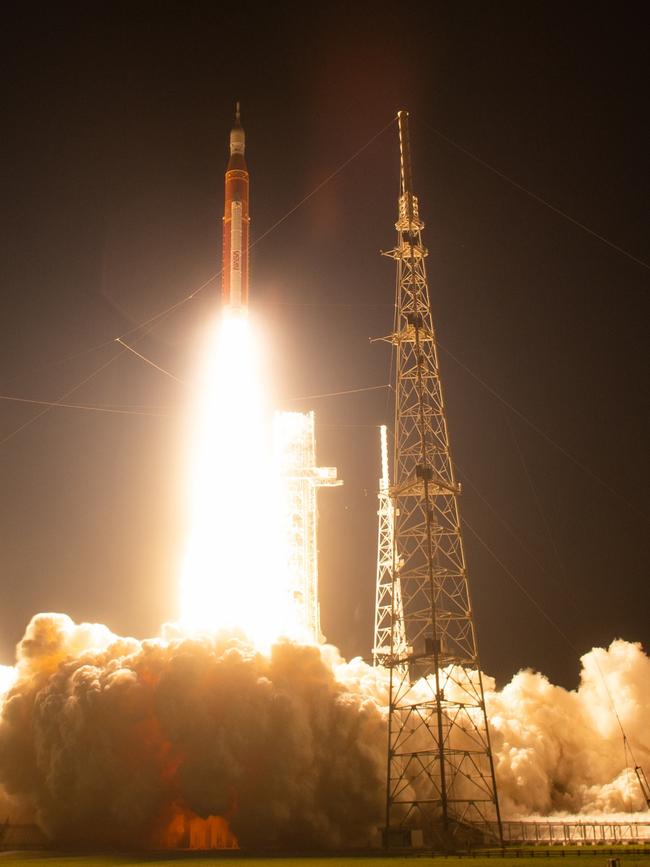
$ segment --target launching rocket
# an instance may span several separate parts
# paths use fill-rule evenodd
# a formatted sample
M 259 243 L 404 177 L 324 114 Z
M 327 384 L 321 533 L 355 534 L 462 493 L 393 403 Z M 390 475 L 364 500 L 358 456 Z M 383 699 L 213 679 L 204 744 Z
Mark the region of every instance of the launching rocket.
M 249 253 L 249 176 L 245 160 L 245 134 L 240 122 L 239 104 L 237 102 L 235 124 L 230 133 L 230 155 L 225 177 L 225 201 L 223 223 L 222 301 L 225 309 L 241 314 L 246 314 L 248 307 Z

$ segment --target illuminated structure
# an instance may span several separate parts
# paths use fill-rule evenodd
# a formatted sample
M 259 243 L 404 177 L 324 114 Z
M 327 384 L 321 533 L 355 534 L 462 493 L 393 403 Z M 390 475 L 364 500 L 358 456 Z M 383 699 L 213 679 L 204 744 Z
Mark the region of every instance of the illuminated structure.
M 291 412 L 276 412 L 274 420 L 274 439 L 276 459 L 279 470 L 282 500 L 284 504 L 280 531 L 286 540 L 286 561 L 288 569 L 290 604 L 293 610 L 292 620 L 297 626 L 298 637 L 317 642 L 324 641 L 321 631 L 318 589 L 317 501 L 318 488 L 339 486 L 344 483 L 337 478 L 337 468 L 316 466 L 315 420 L 312 411 L 307 413 Z
M 245 158 L 245 134 L 241 125 L 239 104 L 237 102 L 235 124 L 230 133 L 230 155 L 225 177 L 225 198 L 223 224 L 222 283 L 222 300 L 225 309 L 242 314 L 246 313 L 248 305 L 249 263 L 249 176 Z
M 387 845 L 403 841 L 405 829 L 421 829 L 425 838 L 447 847 L 478 834 L 478 826 L 497 828 L 500 837 L 500 818 L 477 644 L 467 579 L 457 499 L 460 492 L 451 458 L 425 265 L 426 250 L 421 241 L 422 221 L 412 187 L 407 112 L 398 113 L 401 181 L 395 249 L 385 254 L 397 260 L 397 275 L 394 332 L 387 338 L 394 344 L 396 357 L 393 485 L 388 489 L 395 516 L 393 561 L 390 651 L 384 658 L 390 674 L 386 832 Z M 402 605 L 395 605 L 399 593 Z
M 375 624 L 373 651 L 373 662 L 375 666 L 386 666 L 391 653 L 391 634 L 394 628 L 395 634 L 392 641 L 395 656 L 404 659 L 406 652 L 406 646 L 399 574 L 397 567 L 399 563 L 399 557 L 394 544 L 394 511 L 389 492 L 390 481 L 389 477 L 387 431 L 386 425 L 381 425 L 380 430 L 380 445 L 382 474 L 379 481 L 378 502 L 378 535 L 376 581 Z

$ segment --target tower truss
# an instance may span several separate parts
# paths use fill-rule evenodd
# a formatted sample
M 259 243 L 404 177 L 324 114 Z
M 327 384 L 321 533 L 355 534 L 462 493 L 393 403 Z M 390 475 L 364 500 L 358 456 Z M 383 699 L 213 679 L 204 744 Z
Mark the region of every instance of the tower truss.
M 480 828 L 491 828 L 499 838 L 501 825 L 481 673 L 463 549 L 458 504 L 459 488 L 452 463 L 425 264 L 427 252 L 421 240 L 422 224 L 417 198 L 413 195 L 407 111 L 398 113 L 400 153 L 400 187 L 396 247 L 387 253 L 397 264 L 396 297 L 394 331 L 389 338 L 395 346 L 394 482 L 388 489 L 394 512 L 394 547 L 392 577 L 392 600 L 400 593 L 403 618 L 393 605 L 389 653 L 384 660 L 390 672 L 389 730 L 386 817 L 387 841 L 407 828 L 421 829 L 427 840 L 446 846 L 472 835 Z
M 387 429 L 386 425 L 380 425 L 380 446 L 382 474 L 379 481 L 378 502 L 378 531 L 374 641 L 373 648 L 373 661 L 375 666 L 385 666 L 391 654 L 391 635 L 394 630 L 393 645 L 397 656 L 404 659 L 406 652 L 406 647 L 399 575 L 397 569 L 399 558 L 394 542 L 394 513 L 393 504 L 389 493 L 390 481 L 389 475 Z

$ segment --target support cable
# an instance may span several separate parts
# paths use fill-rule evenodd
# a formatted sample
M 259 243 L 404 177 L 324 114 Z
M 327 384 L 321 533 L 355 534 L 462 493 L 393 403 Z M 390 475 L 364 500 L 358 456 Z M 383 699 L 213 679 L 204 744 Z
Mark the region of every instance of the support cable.
M 556 541 L 542 504 L 519 442 L 514 429 L 507 416 L 504 414 L 505 420 L 516 450 L 520 460 L 527 480 L 532 493 L 535 504 L 555 556 L 556 563 L 560 572 L 567 583 L 567 572 L 561 559 Z
M 462 146 L 439 130 L 422 120 L 423 125 L 437 136 L 468 157 L 493 173 L 517 189 L 595 238 L 642 267 L 650 270 L 650 264 L 644 260 L 636 256 L 570 215 L 566 212 L 519 183 L 468 149 Z
M 461 468 L 456 459 L 454 459 L 455 467 L 465 484 L 467 484 L 479 498 L 497 520 L 508 532 L 521 548 L 528 556 L 544 576 L 553 580 L 555 584 L 566 592 L 566 581 L 562 583 L 543 565 L 537 556 L 523 540 L 508 521 L 501 515 L 480 490 L 472 481 L 465 470 Z M 580 608 L 570 594 L 567 599 L 576 612 L 579 612 Z
M 104 370 L 127 350 L 120 350 L 117 354 L 113 355 L 110 359 L 97 368 L 90 374 L 66 392 L 57 400 L 47 405 L 39 412 L 10 433 L 0 440 L 0 446 L 4 445 L 15 436 L 51 410 L 55 406 L 59 405 L 84 385 Z
M 556 631 L 564 640 L 569 647 L 580 657 L 581 652 L 555 620 L 551 617 L 545 609 L 522 583 L 490 546 L 466 519 L 462 517 L 462 522 L 503 571 L 513 582 L 542 616 Z M 639 767 L 622 722 L 604 673 L 595 655 L 593 660 L 600 677 L 612 711 L 622 736 L 624 750 L 625 768 L 629 769 L 627 758 L 628 750 L 636 769 Z
M 66 403 L 61 400 L 57 401 L 50 401 L 24 398 L 15 396 L 4 395 L 0 395 L 0 400 L 35 405 L 45 406 L 51 408 L 66 408 L 104 413 L 126 415 L 133 415 L 155 417 L 169 417 L 169 414 L 133 409 L 125 409 L 97 404 Z
M 574 464 L 631 509 L 646 520 L 650 520 L 648 516 L 625 496 L 611 486 L 593 470 L 555 440 L 520 410 L 507 400 L 479 375 L 465 364 L 453 353 L 446 347 L 438 342 L 438 346 L 467 373 L 494 397 L 530 427 L 547 442 L 559 451 Z
M 342 390 L 328 393 L 314 394 L 301 397 L 292 398 L 288 398 L 283 402 L 298 402 L 308 400 L 322 399 L 332 397 L 350 394 L 366 392 L 377 390 L 386 389 L 390 390 L 392 387 L 390 383 L 376 385 Z
M 144 355 L 138 352 L 131 346 L 125 342 L 122 338 L 119 337 L 114 340 L 121 345 L 127 350 L 153 368 L 179 383 L 186 386 L 186 383 L 167 370 L 163 368 Z

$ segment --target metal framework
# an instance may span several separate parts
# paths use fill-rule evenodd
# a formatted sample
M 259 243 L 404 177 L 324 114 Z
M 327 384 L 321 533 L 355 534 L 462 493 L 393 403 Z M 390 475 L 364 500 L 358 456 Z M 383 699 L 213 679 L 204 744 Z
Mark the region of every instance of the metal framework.
M 394 628 L 395 635 L 393 641 L 396 655 L 401 658 L 405 658 L 406 646 L 399 574 L 396 568 L 398 557 L 394 543 L 394 508 L 389 493 L 390 480 L 389 476 L 387 430 L 386 425 L 380 425 L 380 446 L 382 474 L 379 481 L 378 502 L 378 535 L 376 581 L 375 624 L 373 651 L 373 661 L 375 666 L 386 666 L 391 653 L 391 634 Z
M 427 841 L 450 848 L 482 828 L 495 828 L 500 839 L 500 817 L 476 637 L 468 585 L 457 499 L 460 492 L 452 464 L 425 265 L 426 252 L 421 236 L 423 225 L 412 187 L 407 111 L 398 113 L 401 177 L 396 247 L 386 254 L 397 262 L 396 299 L 394 331 L 388 338 L 396 348 L 394 482 L 388 492 L 394 508 L 395 531 L 392 578 L 393 613 L 390 632 L 390 652 L 384 659 L 390 671 L 386 840 L 403 839 L 403 829 L 422 829 Z M 399 590 L 402 612 L 394 604 Z
M 290 600 L 293 607 L 293 619 L 301 638 L 321 643 L 324 639 L 321 632 L 318 584 L 317 507 L 317 492 L 318 488 L 339 486 L 344 483 L 337 478 L 337 468 L 316 466 L 315 416 L 313 411 L 307 413 L 291 412 L 276 412 L 274 420 L 274 443 L 283 491 L 284 509 L 282 520 L 285 538 Z

